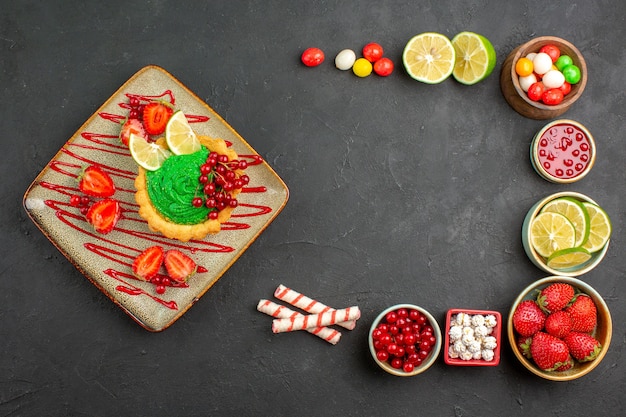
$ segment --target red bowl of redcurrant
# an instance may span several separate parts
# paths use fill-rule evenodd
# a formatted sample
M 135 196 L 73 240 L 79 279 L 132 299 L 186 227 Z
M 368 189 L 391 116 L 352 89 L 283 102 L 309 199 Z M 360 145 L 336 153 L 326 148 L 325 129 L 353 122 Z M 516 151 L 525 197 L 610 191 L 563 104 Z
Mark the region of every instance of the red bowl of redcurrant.
M 399 304 L 390 307 L 381 312 L 373 322 L 369 333 L 368 342 L 370 351 L 375 362 L 385 371 L 395 376 L 413 376 L 424 372 L 436 362 L 442 345 L 442 338 L 439 326 L 434 317 L 426 310 L 418 306 L 410 304 Z

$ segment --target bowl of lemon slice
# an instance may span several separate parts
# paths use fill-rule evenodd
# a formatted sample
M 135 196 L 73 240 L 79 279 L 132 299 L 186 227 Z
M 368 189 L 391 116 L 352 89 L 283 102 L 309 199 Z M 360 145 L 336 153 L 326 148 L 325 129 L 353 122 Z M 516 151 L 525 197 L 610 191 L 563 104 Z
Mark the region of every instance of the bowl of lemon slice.
M 594 269 L 604 258 L 608 250 L 612 229 L 610 218 L 604 209 L 597 203 L 586 195 L 575 192 L 560 192 L 548 196 L 540 200 L 530 208 L 524 220 L 522 228 L 522 242 L 526 253 L 532 263 L 542 270 L 554 275 L 573 277 L 582 275 Z

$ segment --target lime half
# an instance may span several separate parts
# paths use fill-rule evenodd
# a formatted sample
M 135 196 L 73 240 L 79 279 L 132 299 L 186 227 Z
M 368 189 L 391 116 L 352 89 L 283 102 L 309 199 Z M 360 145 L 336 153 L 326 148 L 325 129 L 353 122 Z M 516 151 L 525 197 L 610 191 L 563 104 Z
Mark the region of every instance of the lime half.
M 455 50 L 450 40 L 444 35 L 433 32 L 426 32 L 415 36 L 409 40 L 404 49 L 403 54 L 403 63 L 407 72 L 413 79 L 430 84 L 436 84 L 442 82 L 450 76 L 454 68 L 455 60 Z
M 548 267 L 556 269 L 566 269 L 576 267 L 585 263 L 591 258 L 591 254 L 585 249 L 581 247 L 569 248 L 561 250 L 555 252 L 548 258 L 546 263 Z
M 570 220 L 562 214 L 550 212 L 543 212 L 536 216 L 532 222 L 530 228 L 530 240 L 533 247 L 542 257 L 547 258 L 555 252 L 559 250 L 574 247 L 575 238 L 576 234 L 574 226 Z
M 455 63 L 452 75 L 459 82 L 463 84 L 470 85 L 475 84 L 489 76 L 495 67 L 496 63 L 496 53 L 494 47 L 488 39 L 481 35 L 471 32 L 461 32 L 454 37 L 451 41 L 455 51 Z
M 578 200 L 568 197 L 562 197 L 553 200 L 544 205 L 540 212 L 552 212 L 562 214 L 570 220 L 574 226 L 576 231 L 576 238 L 573 247 L 582 246 L 588 239 L 590 231 L 590 221 L 589 214 L 583 203 Z
M 592 253 L 598 251 L 604 247 L 610 238 L 612 230 L 612 226 L 608 215 L 603 209 L 596 205 L 585 201 L 583 204 L 587 211 L 590 218 L 589 222 L 590 226 L 590 230 L 588 240 L 583 244 L 583 248 Z

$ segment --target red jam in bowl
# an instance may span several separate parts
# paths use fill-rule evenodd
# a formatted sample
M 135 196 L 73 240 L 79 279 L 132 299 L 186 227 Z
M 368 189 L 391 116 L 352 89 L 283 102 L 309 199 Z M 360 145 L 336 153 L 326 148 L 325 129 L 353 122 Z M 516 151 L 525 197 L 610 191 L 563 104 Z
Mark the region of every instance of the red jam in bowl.
M 533 165 L 540 175 L 553 182 L 572 182 L 581 178 L 590 170 L 595 159 L 595 148 L 593 139 L 587 130 L 581 125 L 575 122 L 565 121 L 555 121 L 545 126 L 536 136 L 533 142 Z

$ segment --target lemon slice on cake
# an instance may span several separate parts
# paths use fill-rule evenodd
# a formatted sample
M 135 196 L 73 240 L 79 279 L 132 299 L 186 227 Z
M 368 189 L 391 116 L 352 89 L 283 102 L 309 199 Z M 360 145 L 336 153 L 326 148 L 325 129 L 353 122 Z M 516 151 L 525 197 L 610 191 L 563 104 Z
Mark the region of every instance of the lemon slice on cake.
M 165 133 L 165 138 L 168 146 L 172 153 L 176 155 L 181 155 L 195 153 L 201 149 L 201 144 L 193 130 L 192 130 L 184 113 L 179 110 L 172 115 L 166 126 Z
M 171 154 L 163 142 L 150 142 L 141 136 L 131 133 L 129 139 L 129 148 L 131 155 L 137 164 L 149 171 L 154 171 L 161 167 L 163 163 Z

